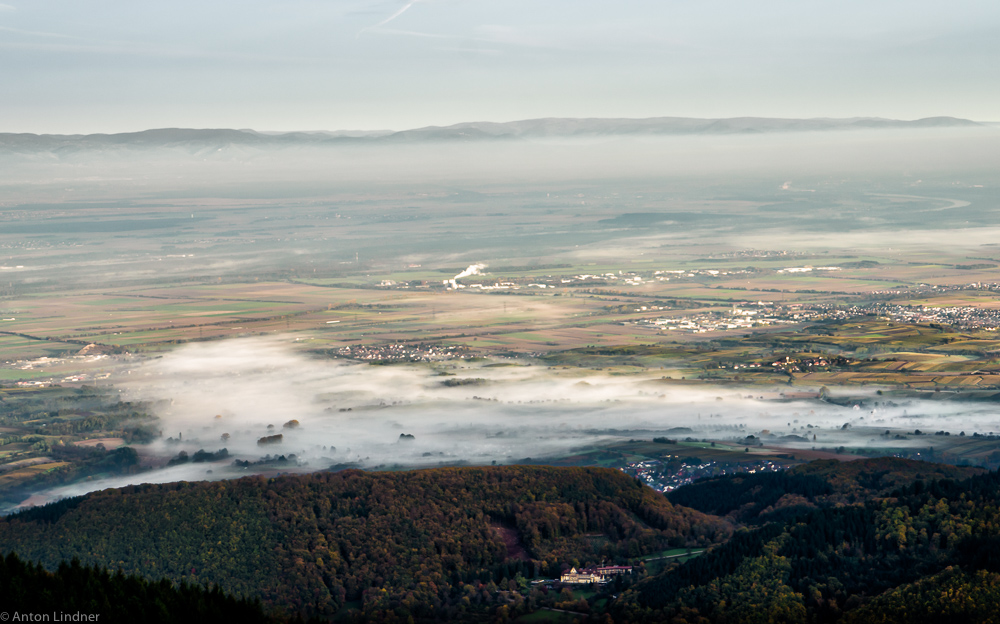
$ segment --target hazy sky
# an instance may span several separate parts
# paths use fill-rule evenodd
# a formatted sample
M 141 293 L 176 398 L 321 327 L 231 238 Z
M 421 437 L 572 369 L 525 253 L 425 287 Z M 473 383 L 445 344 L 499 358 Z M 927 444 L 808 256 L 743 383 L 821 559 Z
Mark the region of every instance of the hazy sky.
M 122 0 L 2 0 L 0 10 L 0 132 L 116 132 L 158 127 L 250 127 L 263 130 L 403 128 L 477 120 L 506 120 L 550 116 L 785 116 L 875 116 L 904 118 L 944 115 L 1000 121 L 1000 3 L 995 0 L 758 0 L 340 0 L 231 0 L 154 2 Z

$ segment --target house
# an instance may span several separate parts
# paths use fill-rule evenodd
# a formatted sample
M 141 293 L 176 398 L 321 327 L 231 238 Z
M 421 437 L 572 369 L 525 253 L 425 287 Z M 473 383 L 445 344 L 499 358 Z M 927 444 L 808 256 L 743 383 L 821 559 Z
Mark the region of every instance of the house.
M 632 566 L 601 566 L 593 569 L 593 572 L 598 575 L 603 577 L 607 577 L 625 574 L 631 574 L 633 569 Z
M 582 569 L 579 571 L 574 567 L 567 573 L 561 574 L 560 582 L 568 584 L 587 584 L 603 582 L 603 577 L 598 576 L 588 569 Z
M 580 584 L 603 583 L 609 582 L 615 576 L 622 574 L 629 574 L 633 571 L 631 566 L 601 566 L 594 568 L 585 568 L 578 571 L 575 567 L 561 576 L 560 582 L 568 584 Z

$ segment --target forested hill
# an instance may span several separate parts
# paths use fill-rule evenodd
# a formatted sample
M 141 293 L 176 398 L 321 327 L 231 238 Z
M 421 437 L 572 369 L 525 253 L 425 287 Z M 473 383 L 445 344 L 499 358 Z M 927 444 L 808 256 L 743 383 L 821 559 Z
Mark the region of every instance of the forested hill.
M 894 490 L 917 481 L 953 480 L 966 478 L 983 473 L 984 469 L 976 467 L 963 467 L 887 457 L 840 462 L 835 460 L 820 460 L 797 466 L 782 472 L 726 475 L 702 480 L 671 492 L 667 498 L 674 504 L 693 508 L 712 515 L 724 516 L 736 522 L 755 524 L 793 518 L 808 510 L 826 506 L 861 503 L 888 496 Z
M 183 584 L 177 587 L 168 581 L 151 582 L 139 576 L 130 576 L 81 565 L 76 561 L 62 564 L 52 573 L 35 564 L 26 563 L 13 554 L 0 558 L 0 607 L 4 612 L 3 621 L 17 621 L 21 614 L 44 614 L 53 622 L 55 613 L 69 621 L 64 615 L 78 613 L 98 615 L 98 622 L 117 624 L 163 624 L 174 623 L 193 624 L 201 622 L 255 624 L 275 623 L 279 621 L 264 614 L 259 603 L 251 600 L 239 600 L 224 594 L 217 589 L 208 590 L 198 586 Z
M 640 582 L 615 605 L 617 620 L 635 622 L 842 622 L 995 622 L 1000 602 L 1000 473 L 992 472 L 957 481 L 949 479 L 929 480 L 917 479 L 888 492 L 872 486 L 870 500 L 860 504 L 835 504 L 818 508 L 800 507 L 794 517 L 785 517 L 752 530 L 740 529 L 731 540 L 698 558 Z M 784 475 L 789 490 L 808 488 L 814 492 L 825 483 L 816 472 Z M 889 459 L 881 464 L 900 473 L 919 471 L 929 476 L 947 468 L 930 464 L 916 465 Z M 841 470 L 862 473 L 849 463 L 828 467 L 834 476 Z M 751 477 L 738 488 L 755 482 L 777 488 L 773 481 Z
M 0 548 L 51 568 L 70 558 L 151 578 L 214 584 L 239 596 L 255 596 L 285 612 L 330 617 L 348 603 L 369 615 L 404 613 L 427 619 L 452 619 L 495 609 L 494 600 L 504 599 L 516 611 L 522 594 L 503 591 L 517 579 L 537 574 L 558 575 L 561 564 L 582 565 L 614 561 L 675 547 L 705 546 L 729 537 L 729 524 L 693 510 L 676 507 L 660 495 L 617 470 L 514 466 L 373 473 L 357 471 L 229 481 L 136 486 L 94 493 L 14 515 L 0 521 Z
M 992 621 L 1000 606 L 1000 473 L 889 458 L 845 462 L 815 462 L 781 473 L 738 475 L 701 481 L 671 493 L 674 503 L 620 472 L 597 468 L 507 467 L 461 468 L 375 473 L 357 471 L 231 481 L 136 486 L 69 499 L 0 520 L 0 552 L 13 552 L 52 569 L 75 555 L 86 564 L 189 585 L 209 583 L 238 596 L 259 597 L 279 617 L 310 616 L 349 622 L 509 621 L 544 608 L 568 609 L 589 622 L 782 622 L 786 623 Z M 558 586 L 553 594 L 527 583 L 534 576 L 555 577 L 567 566 L 586 566 L 603 561 L 638 565 L 637 574 L 584 599 Z M 699 556 L 666 553 L 698 546 L 710 546 Z M 154 581 L 145 589 L 159 591 L 169 587 Z M 247 608 L 247 604 L 216 602 L 227 608 Z M 41 584 L 53 581 L 32 569 Z

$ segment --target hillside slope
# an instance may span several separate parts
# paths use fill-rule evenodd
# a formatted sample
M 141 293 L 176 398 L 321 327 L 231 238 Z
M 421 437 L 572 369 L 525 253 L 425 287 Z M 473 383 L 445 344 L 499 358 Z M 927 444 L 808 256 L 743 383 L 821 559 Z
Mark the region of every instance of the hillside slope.
M 881 457 L 842 462 L 834 460 L 820 460 L 797 466 L 783 472 L 727 475 L 705 479 L 673 491 L 667 497 L 673 503 L 714 515 L 723 516 L 737 522 L 755 524 L 794 517 L 806 510 L 837 505 L 861 503 L 885 497 L 898 488 L 919 481 L 932 481 L 944 479 L 963 479 L 986 472 L 980 467 L 962 467 L 889 457 Z
M 564 563 L 578 565 L 644 554 L 672 547 L 707 545 L 728 537 L 729 524 L 696 511 L 675 507 L 661 496 L 622 473 L 607 469 L 512 466 L 373 473 L 354 471 L 263 479 L 139 486 L 99 492 L 11 516 L 0 522 L 0 551 L 15 551 L 22 557 L 50 567 L 70 558 L 143 576 L 215 584 L 238 595 L 255 596 L 288 612 L 331 616 L 352 600 L 370 615 L 402 609 L 420 618 L 449 619 L 478 606 L 465 595 L 474 579 L 506 587 L 516 575 L 557 574 Z
M 845 617 L 852 622 L 955 621 L 995 621 L 981 617 L 1000 608 L 1000 473 L 990 472 L 959 481 L 944 479 L 929 481 L 918 479 L 887 493 L 875 486 L 865 503 L 799 509 L 797 515 L 750 530 L 741 529 L 726 543 L 698 558 L 640 582 L 615 605 L 617 618 L 633 622 L 841 622 Z M 927 463 L 921 468 L 900 460 L 884 459 L 879 462 L 898 472 L 916 468 L 933 475 L 940 467 Z M 842 477 L 836 465 L 809 471 L 812 479 L 826 471 L 838 478 Z M 844 474 L 861 474 L 853 465 Z
M 13 554 L 0 558 L 0 595 L 4 612 L 3 621 L 18 621 L 21 615 L 41 612 L 53 621 L 55 613 L 69 621 L 64 615 L 79 613 L 98 616 L 99 622 L 131 624 L 137 622 L 152 624 L 211 622 L 269 623 L 279 621 L 264 615 L 258 602 L 235 599 L 220 592 L 186 584 L 176 587 L 168 581 L 150 582 L 139 576 L 128 576 L 92 567 L 81 566 L 78 561 L 60 564 L 55 572 L 49 572 L 36 564 L 26 563 Z

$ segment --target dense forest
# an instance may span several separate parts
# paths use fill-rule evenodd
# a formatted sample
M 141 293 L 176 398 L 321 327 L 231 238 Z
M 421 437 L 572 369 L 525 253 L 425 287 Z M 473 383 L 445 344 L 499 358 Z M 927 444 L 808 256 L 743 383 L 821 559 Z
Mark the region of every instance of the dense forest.
M 918 480 L 960 479 L 983 473 L 983 468 L 962 467 L 904 459 L 883 457 L 845 462 L 833 460 L 818 460 L 780 472 L 752 474 L 735 474 L 703 479 L 695 484 L 669 492 L 668 498 L 672 503 L 744 523 L 757 524 L 794 517 L 806 510 L 830 505 L 859 503 L 885 496 L 895 489 Z
M 209 583 L 240 596 L 256 596 L 282 613 L 332 618 L 349 605 L 358 617 L 386 621 L 465 619 L 472 621 L 501 612 L 504 619 L 533 608 L 520 590 L 532 576 L 557 575 L 566 567 L 618 562 L 670 548 L 704 546 L 725 540 L 731 531 L 728 523 L 694 510 L 674 506 L 662 496 L 620 472 L 606 469 L 514 466 L 372 473 L 357 471 L 231 481 L 145 485 L 94 493 L 12 515 L 0 521 L 0 548 L 51 568 L 75 556 L 85 563 L 176 582 Z
M 68 573 L 98 580 L 123 595 L 175 591 L 190 598 L 176 609 L 247 609 L 247 621 L 263 618 L 259 606 L 238 599 L 260 599 L 270 617 L 362 622 L 510 621 L 547 615 L 582 622 L 744 623 L 749 622 L 825 623 L 994 621 L 1000 610 L 1000 473 L 890 458 L 846 462 L 818 461 L 778 473 L 740 474 L 702 480 L 663 496 L 620 472 L 594 468 L 508 467 L 460 468 L 374 473 L 358 471 L 216 482 L 137 486 L 94 493 L 26 511 L 0 520 L 0 548 L 56 571 L 54 575 L 9 556 L 7 566 L 44 593 Z M 596 593 L 532 584 L 531 580 L 598 563 L 625 563 L 637 566 L 637 573 Z M 176 599 L 155 596 L 144 600 L 149 605 Z M 82 565 L 122 571 L 113 575 Z M 76 557 L 83 565 L 61 563 Z
M 0 558 L 0 607 L 4 612 L 4 622 L 18 615 L 35 614 L 49 617 L 49 621 L 56 621 L 65 614 L 96 614 L 99 622 L 153 624 L 215 622 L 267 623 L 277 621 L 265 615 L 258 601 L 233 598 L 221 592 L 217 587 L 210 590 L 183 582 L 177 586 L 168 581 L 151 582 L 137 575 L 112 574 L 99 568 L 81 565 L 78 560 L 60 564 L 53 573 L 38 565 L 25 562 L 12 553 Z
M 994 621 L 1000 602 L 1000 472 L 981 474 L 957 481 L 948 478 L 925 481 L 915 475 L 937 476 L 953 468 L 888 459 L 814 466 L 776 478 L 772 475 L 749 476 L 725 489 L 726 478 L 697 483 L 671 497 L 725 510 L 738 509 L 756 484 L 767 502 L 793 495 L 803 502 L 790 513 L 769 522 L 764 514 L 742 514 L 760 526 L 738 530 L 731 540 L 699 557 L 640 582 L 614 605 L 616 620 L 634 622 L 831 622 Z M 848 497 L 867 490 L 868 499 L 855 505 L 830 501 L 840 487 Z M 896 490 L 884 492 L 887 483 L 896 483 Z M 849 487 L 843 475 L 856 479 Z M 865 488 L 863 474 L 872 476 Z

